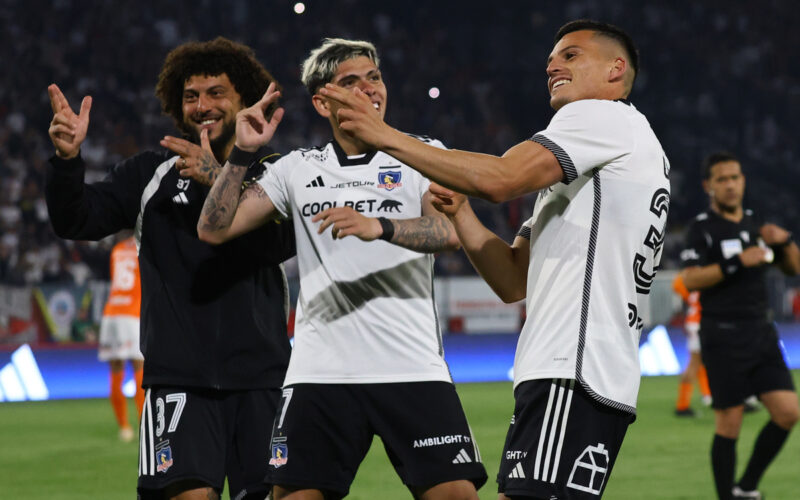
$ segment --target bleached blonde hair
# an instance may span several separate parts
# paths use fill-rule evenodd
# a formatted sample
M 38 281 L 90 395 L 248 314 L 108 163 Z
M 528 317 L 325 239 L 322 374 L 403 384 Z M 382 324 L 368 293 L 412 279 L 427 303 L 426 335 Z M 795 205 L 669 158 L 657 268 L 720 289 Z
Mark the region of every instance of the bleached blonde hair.
M 369 58 L 375 65 L 379 67 L 379 60 L 375 46 L 371 42 L 336 38 L 325 38 L 321 46 L 311 51 L 310 56 L 303 62 L 301 81 L 313 96 L 318 89 L 333 79 L 339 65 L 343 62 L 361 56 Z

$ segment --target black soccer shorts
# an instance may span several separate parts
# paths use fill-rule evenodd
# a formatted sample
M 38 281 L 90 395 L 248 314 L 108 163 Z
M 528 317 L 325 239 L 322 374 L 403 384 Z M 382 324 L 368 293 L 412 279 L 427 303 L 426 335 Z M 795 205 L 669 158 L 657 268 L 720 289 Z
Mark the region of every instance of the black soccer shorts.
M 511 497 L 520 496 L 566 500 L 600 499 L 605 488 L 628 427 L 635 416 L 597 403 L 574 379 L 544 379 L 523 382 L 515 389 L 515 407 L 505 444 L 497 479 L 499 492 Z
M 706 367 L 712 398 L 712 407 L 716 409 L 725 409 L 743 404 L 746 398 L 752 395 L 758 395 L 774 390 L 795 390 L 792 378 L 781 351 L 777 332 L 772 324 L 762 320 L 758 321 L 720 322 L 704 319 L 701 322 L 700 336 L 702 360 Z
M 390 460 L 401 479 L 409 488 L 430 486 L 456 480 L 471 480 L 478 489 L 487 481 L 487 475 L 453 384 L 445 382 L 413 382 L 409 383 L 344 384 L 295 384 L 284 388 L 282 401 L 275 420 L 270 448 L 271 456 L 267 482 L 277 485 L 321 490 L 330 498 L 340 498 L 346 496 L 360 464 L 369 450 L 374 435 L 380 436 Z
M 189 480 L 199 481 L 221 492 L 227 476 L 231 498 L 265 498 L 271 486 L 262 483 L 269 458 L 269 424 L 274 418 L 281 393 L 279 389 L 239 391 L 223 391 L 182 387 L 153 387 L 147 389 L 139 436 L 139 468 L 138 491 L 141 499 L 164 498 L 163 489 L 178 481 Z

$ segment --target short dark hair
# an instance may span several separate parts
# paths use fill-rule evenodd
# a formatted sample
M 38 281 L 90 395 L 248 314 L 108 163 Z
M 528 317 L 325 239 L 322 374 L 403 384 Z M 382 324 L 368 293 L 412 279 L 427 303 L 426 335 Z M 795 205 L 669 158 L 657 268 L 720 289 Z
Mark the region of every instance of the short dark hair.
M 625 31 L 618 27 L 611 24 L 588 19 L 579 19 L 564 24 L 558 31 L 555 37 L 554 43 L 556 43 L 567 34 L 577 31 L 588 30 L 593 31 L 602 36 L 610 38 L 618 42 L 624 48 L 628 55 L 630 64 L 634 71 L 634 79 L 639 71 L 639 52 L 632 39 Z
M 189 132 L 184 128 L 182 107 L 184 85 L 188 79 L 195 75 L 214 76 L 226 74 L 230 80 L 245 106 L 250 106 L 259 101 L 272 81 L 280 87 L 272 75 L 259 63 L 250 47 L 218 36 L 215 40 L 203 42 L 189 42 L 181 45 L 169 52 L 162 67 L 156 87 L 155 94 L 160 99 L 163 112 L 172 117 L 179 129 L 184 132 Z M 266 111 L 269 116 L 277 107 L 277 103 Z
M 702 171 L 703 179 L 706 180 L 710 179 L 712 167 L 719 163 L 733 161 L 740 163 L 739 159 L 732 153 L 728 151 L 718 151 L 710 154 L 705 158 L 702 164 Z

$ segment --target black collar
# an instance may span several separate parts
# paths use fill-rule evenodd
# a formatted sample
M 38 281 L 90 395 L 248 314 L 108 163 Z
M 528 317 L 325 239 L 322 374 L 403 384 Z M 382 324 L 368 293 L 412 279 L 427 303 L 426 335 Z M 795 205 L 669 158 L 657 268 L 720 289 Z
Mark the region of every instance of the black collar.
M 348 156 L 335 139 L 332 142 L 334 151 L 335 151 L 340 166 L 345 167 L 363 165 L 369 164 L 377 152 L 376 150 L 372 150 L 362 155 L 360 155 L 356 158 L 348 158 Z

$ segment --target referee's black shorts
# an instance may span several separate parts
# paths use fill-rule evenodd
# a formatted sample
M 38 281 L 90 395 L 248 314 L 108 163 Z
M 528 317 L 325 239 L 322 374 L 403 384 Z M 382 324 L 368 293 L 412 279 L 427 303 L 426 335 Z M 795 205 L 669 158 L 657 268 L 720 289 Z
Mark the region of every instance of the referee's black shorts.
M 700 336 L 702 360 L 706 367 L 713 400 L 712 407 L 716 409 L 724 409 L 742 404 L 747 397 L 775 390 L 794 390 L 794 384 L 780 348 L 777 332 L 773 324 L 764 320 L 752 321 L 717 321 L 704 318 L 701 322 Z

